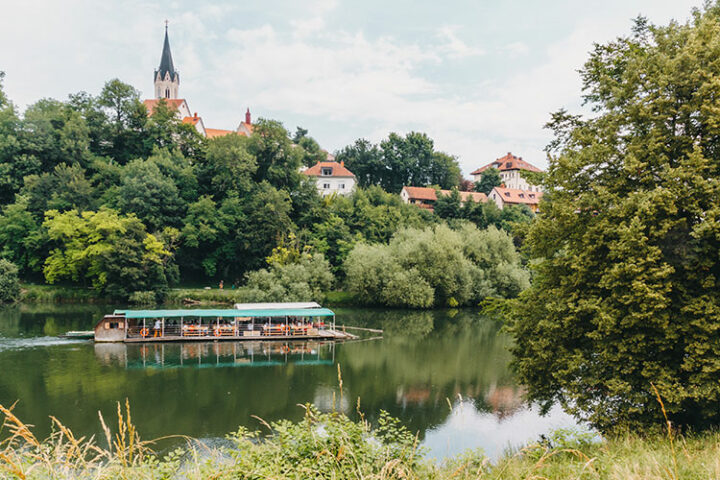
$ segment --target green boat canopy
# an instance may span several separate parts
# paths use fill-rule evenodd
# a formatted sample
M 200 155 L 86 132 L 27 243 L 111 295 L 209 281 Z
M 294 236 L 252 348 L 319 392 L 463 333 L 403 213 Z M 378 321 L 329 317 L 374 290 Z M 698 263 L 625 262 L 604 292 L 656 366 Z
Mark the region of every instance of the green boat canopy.
M 188 309 L 166 310 L 115 310 L 114 315 L 123 315 L 129 319 L 137 319 L 191 317 L 202 317 L 215 318 L 222 317 L 226 318 L 245 317 L 328 317 L 335 316 L 334 312 L 326 308 L 290 308 L 288 309 L 247 309 L 243 310 L 237 309 Z

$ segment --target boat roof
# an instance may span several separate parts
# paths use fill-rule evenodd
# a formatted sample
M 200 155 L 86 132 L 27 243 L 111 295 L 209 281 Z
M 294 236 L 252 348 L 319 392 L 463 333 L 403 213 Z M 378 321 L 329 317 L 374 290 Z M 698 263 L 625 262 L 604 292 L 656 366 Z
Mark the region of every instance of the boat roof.
M 140 318 L 162 318 L 185 317 L 224 317 L 228 318 L 241 317 L 283 317 L 287 316 L 300 317 L 324 317 L 335 316 L 334 312 L 326 308 L 294 308 L 272 309 L 256 309 L 187 309 L 165 310 L 115 310 L 113 315 L 124 315 L 127 319 Z
M 278 309 L 301 308 L 305 309 L 310 308 L 321 308 L 321 305 L 315 302 L 283 302 L 281 303 L 236 303 L 234 306 L 235 309 L 245 310 L 256 309 Z

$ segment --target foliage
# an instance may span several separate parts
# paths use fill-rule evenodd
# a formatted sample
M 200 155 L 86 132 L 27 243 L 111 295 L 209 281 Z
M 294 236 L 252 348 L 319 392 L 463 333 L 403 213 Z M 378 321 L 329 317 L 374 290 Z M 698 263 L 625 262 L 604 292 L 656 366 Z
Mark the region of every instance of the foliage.
M 44 441 L 36 437 L 31 426 L 24 423 L 12 410 L 0 405 L 7 436 L 0 444 L 0 470 L 4 478 L 35 480 L 50 478 L 65 480 L 77 478 L 152 480 L 182 477 L 191 480 L 211 478 L 328 478 L 347 479 L 364 478 L 370 480 L 411 478 L 421 480 L 488 480 L 541 478 L 564 479 L 671 478 L 717 478 L 720 474 L 718 462 L 708 460 L 720 457 L 720 435 L 714 433 L 681 438 L 682 454 L 664 437 L 655 435 L 644 437 L 628 434 L 590 443 L 584 437 L 563 432 L 553 433 L 548 441 L 532 442 L 517 451 L 508 451 L 492 463 L 481 451 L 468 451 L 441 461 L 425 459 L 414 434 L 383 411 L 374 427 L 359 410 L 359 421 L 354 421 L 334 410 L 323 414 L 313 405 L 304 405 L 305 415 L 299 422 L 280 421 L 264 425 L 270 430 L 267 434 L 242 428 L 228 435 L 228 447 L 211 446 L 189 438 L 186 447 L 159 454 L 150 449 L 152 443 L 141 439 L 126 401 L 124 409 L 118 404 L 118 421 L 107 426 L 101 415 L 101 428 L 109 447 L 100 447 L 94 438 L 80 438 L 53 416 L 54 433 Z
M 43 270 L 47 283 L 54 283 L 60 280 L 70 280 L 76 282 L 90 282 L 96 291 L 119 297 L 127 297 L 132 289 L 165 289 L 168 283 L 167 274 L 169 269 L 165 260 L 172 254 L 155 236 L 147 233 L 143 224 L 134 215 L 122 216 L 113 210 L 102 209 L 97 212 L 90 211 L 79 213 L 73 210 L 63 213 L 53 210 L 47 212 L 44 224 L 50 239 L 55 245 L 45 263 Z
M 493 227 L 482 231 L 469 224 L 462 224 L 457 231 L 442 225 L 422 230 L 414 229 L 405 229 L 398 232 L 387 245 L 371 245 L 360 243 L 353 249 L 345 263 L 347 289 L 365 303 L 416 308 L 427 308 L 433 306 L 473 305 L 488 297 L 513 297 L 529 286 L 529 274 L 520 266 L 520 259 L 509 236 Z
M 20 285 L 18 275 L 18 267 L 9 261 L 4 259 L 0 259 L 0 303 L 14 302 L 20 297 Z
M 378 185 L 388 192 L 399 193 L 404 185 L 418 186 L 439 185 L 443 190 L 458 186 L 461 179 L 461 173 L 456 158 L 434 150 L 434 143 L 425 133 L 411 132 L 404 137 L 392 132 L 379 146 L 373 145 L 365 139 L 360 139 L 338 152 L 336 156 L 337 161 L 344 161 L 346 167 L 355 174 L 360 187 Z
M 334 280 L 329 264 L 320 253 L 312 255 L 302 255 L 297 262 L 289 263 L 273 262 L 266 268 L 248 273 L 246 280 L 246 301 L 256 302 L 305 301 L 322 301 L 324 293 L 332 287 Z
M 157 304 L 157 299 L 156 292 L 152 291 L 135 291 L 129 295 L 128 300 L 130 304 L 142 306 L 151 306 Z
M 545 181 L 547 189 L 541 215 L 529 230 L 526 240 L 534 265 L 534 284 L 516 303 L 510 328 L 515 338 L 515 365 L 531 399 L 548 406 L 559 400 L 566 409 L 605 432 L 618 428 L 639 429 L 663 420 L 651 383 L 659 389 L 673 425 L 699 430 L 718 425 L 720 394 L 717 332 L 720 325 L 720 156 L 720 128 L 716 113 L 720 107 L 719 63 L 720 4 L 709 4 L 684 25 L 652 26 L 643 18 L 636 20 L 632 35 L 596 47 L 581 72 L 587 100 L 596 112 L 589 120 L 558 111 L 550 124 L 556 135 L 549 148 L 553 156 Z
M 483 193 L 487 195 L 491 192 L 493 188 L 502 184 L 502 181 L 499 170 L 495 168 L 488 168 L 482 172 L 481 179 L 475 183 L 475 191 Z

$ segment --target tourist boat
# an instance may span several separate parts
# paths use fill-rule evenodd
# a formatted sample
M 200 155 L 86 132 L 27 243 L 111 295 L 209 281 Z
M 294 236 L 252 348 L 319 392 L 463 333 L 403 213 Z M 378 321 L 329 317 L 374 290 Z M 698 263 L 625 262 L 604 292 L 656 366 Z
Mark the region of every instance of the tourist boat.
M 94 341 L 99 342 L 123 342 L 127 343 L 226 340 L 255 340 L 331 339 L 338 340 L 353 339 L 355 336 L 335 328 L 335 312 L 311 302 L 307 303 L 237 304 L 234 309 L 188 309 L 166 310 L 116 310 L 113 314 L 104 316 L 96 325 L 94 331 Z

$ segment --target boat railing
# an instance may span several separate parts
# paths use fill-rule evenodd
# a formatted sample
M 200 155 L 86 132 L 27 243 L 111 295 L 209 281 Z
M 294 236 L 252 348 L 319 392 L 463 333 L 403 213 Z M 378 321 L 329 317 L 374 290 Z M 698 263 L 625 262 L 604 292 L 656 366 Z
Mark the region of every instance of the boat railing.
M 169 323 L 157 325 L 149 322 L 144 325 L 143 324 L 128 326 L 127 333 L 128 338 L 188 337 L 204 337 L 208 338 L 250 336 L 303 336 L 314 335 L 326 329 L 325 322 L 306 323 L 301 325 L 295 324 L 278 324 L 222 323 Z

